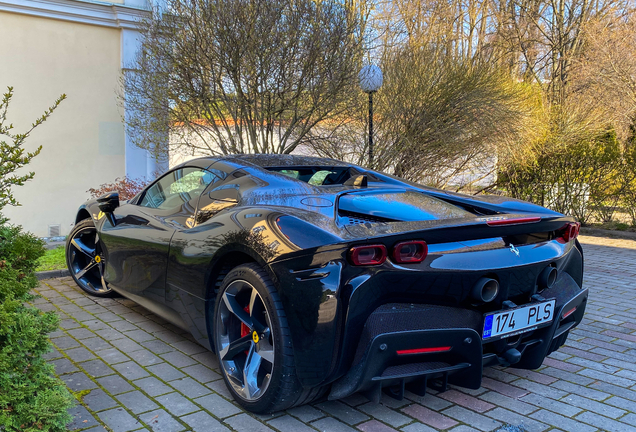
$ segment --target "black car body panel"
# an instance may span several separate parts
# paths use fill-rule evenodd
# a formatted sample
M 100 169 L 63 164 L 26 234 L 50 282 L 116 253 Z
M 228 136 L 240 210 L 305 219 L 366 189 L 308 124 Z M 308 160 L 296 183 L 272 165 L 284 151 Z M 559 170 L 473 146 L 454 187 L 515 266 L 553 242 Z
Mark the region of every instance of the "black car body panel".
M 91 217 L 95 221 L 106 259 L 105 279 L 113 288 L 192 333 L 198 342 L 210 349 L 211 319 L 217 288 L 230 267 L 247 262 L 256 262 L 269 273 L 279 292 L 289 322 L 299 380 L 306 387 L 333 384 L 332 397 L 342 397 L 355 391 L 374 391 L 385 385 L 421 383 L 421 377 L 444 375 L 457 385 L 478 388 L 483 365 L 514 363 L 514 367 L 538 368 L 546 355 L 564 343 L 569 329 L 581 322 L 588 291 L 582 288 L 583 258 L 580 243 L 560 239 L 560 230 L 574 219 L 536 205 L 503 197 L 474 197 L 432 189 L 338 161 L 298 156 L 245 155 L 194 160 L 177 167 L 198 167 L 213 172 L 217 179 L 198 196 L 184 199 L 180 207 L 166 210 L 140 206 L 145 191 L 114 210 L 115 226 L 101 213 L 94 199 L 81 206 L 76 220 Z M 481 341 L 485 314 L 515 306 L 537 303 L 545 299 L 557 299 L 553 324 L 501 340 Z M 397 264 L 390 258 L 378 266 L 352 266 L 347 253 L 356 245 L 383 244 L 390 252 L 396 243 L 419 239 L 428 243 L 428 257 L 418 264 Z M 501 288 L 494 301 L 476 305 L 470 291 L 482 277 L 497 279 Z M 406 361 L 396 358 L 396 351 L 431 345 L 444 340 L 453 342 L 451 353 L 432 353 Z M 555 267 L 559 277 L 550 289 L 541 289 L 538 279 L 546 267 Z M 329 172 L 320 186 L 289 177 L 290 171 L 313 178 L 319 170 Z M 515 348 L 522 357 L 513 359 L 504 355 Z M 342 179 L 364 180 L 366 187 Z M 565 319 L 560 318 L 575 306 L 576 310 Z

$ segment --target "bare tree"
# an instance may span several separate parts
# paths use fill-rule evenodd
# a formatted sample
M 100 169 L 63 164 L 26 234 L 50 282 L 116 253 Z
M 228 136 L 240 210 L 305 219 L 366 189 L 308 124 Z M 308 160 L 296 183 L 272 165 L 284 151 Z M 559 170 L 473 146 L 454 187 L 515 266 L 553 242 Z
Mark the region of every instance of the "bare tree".
M 347 111 L 361 61 L 364 36 L 364 24 L 368 13 L 364 2 L 328 0 L 169 0 L 166 8 L 155 12 L 143 25 L 144 40 L 139 57 L 137 71 L 124 76 L 125 104 L 130 114 L 126 121 L 136 145 L 151 150 L 161 138 L 170 135 L 171 150 L 212 154 L 249 153 L 290 153 L 305 141 L 318 124 L 327 127 Z
M 386 51 L 383 64 L 386 81 L 376 97 L 377 129 L 374 168 L 412 180 L 443 187 L 463 176 L 460 187 L 466 187 L 493 174 L 498 157 L 507 157 L 521 150 L 521 143 L 532 130 L 533 95 L 531 86 L 518 83 L 484 63 L 462 60 L 430 48 L 408 45 Z M 351 123 L 337 134 L 338 139 L 322 140 L 314 143 L 314 149 L 321 155 L 342 158 L 366 165 L 366 138 L 363 132 L 365 123 L 364 110 L 359 110 L 358 116 L 351 119 Z

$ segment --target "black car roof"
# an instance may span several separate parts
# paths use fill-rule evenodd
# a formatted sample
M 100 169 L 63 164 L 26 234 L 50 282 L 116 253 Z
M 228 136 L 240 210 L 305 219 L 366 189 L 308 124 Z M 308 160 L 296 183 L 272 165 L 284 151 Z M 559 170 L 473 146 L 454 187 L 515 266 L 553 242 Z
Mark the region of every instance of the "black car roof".
M 206 156 L 187 161 L 178 166 L 190 164 L 195 160 L 200 161 L 209 161 L 211 164 L 217 161 L 226 161 L 235 163 L 239 165 L 243 164 L 248 166 L 250 165 L 262 167 L 309 166 L 318 166 L 335 167 L 339 166 L 346 167 L 350 167 L 354 165 L 333 159 L 310 156 L 280 154 L 234 154 L 236 155 L 213 156 Z
M 340 161 L 334 159 L 300 155 L 278 154 L 242 154 L 238 155 L 230 155 L 217 158 L 220 160 L 228 159 L 238 162 L 246 162 L 257 166 L 264 167 L 302 166 L 352 166 L 350 164 Z

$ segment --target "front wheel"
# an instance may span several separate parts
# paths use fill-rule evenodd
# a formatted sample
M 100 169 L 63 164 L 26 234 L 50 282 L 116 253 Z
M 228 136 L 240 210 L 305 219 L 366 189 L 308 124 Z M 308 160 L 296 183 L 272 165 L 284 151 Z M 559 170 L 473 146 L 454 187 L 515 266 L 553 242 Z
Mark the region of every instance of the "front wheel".
M 93 222 L 90 218 L 76 224 L 67 239 L 66 246 L 66 258 L 67 266 L 72 277 L 80 288 L 89 294 L 99 297 L 112 297 L 115 293 L 108 285 L 104 279 L 104 261 L 99 240 L 97 231 Z
M 237 402 L 250 411 L 256 413 L 268 413 L 283 410 L 298 404 L 308 402 L 309 397 L 316 394 L 315 389 L 303 389 L 296 376 L 292 343 L 283 307 L 276 290 L 267 273 L 255 264 L 245 264 L 235 268 L 226 275 L 216 297 L 213 332 L 215 349 L 217 353 L 224 381 Z

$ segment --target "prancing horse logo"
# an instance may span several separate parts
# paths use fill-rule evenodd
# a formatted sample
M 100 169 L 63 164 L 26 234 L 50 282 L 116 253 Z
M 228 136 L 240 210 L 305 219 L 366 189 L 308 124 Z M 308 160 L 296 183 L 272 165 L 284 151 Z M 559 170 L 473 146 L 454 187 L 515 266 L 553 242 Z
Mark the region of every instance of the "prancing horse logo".
M 520 256 L 520 252 L 518 248 L 517 248 L 512 244 L 510 244 L 509 247 L 510 247 L 510 251 L 513 253 L 518 257 Z

